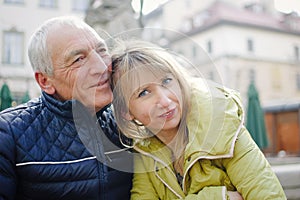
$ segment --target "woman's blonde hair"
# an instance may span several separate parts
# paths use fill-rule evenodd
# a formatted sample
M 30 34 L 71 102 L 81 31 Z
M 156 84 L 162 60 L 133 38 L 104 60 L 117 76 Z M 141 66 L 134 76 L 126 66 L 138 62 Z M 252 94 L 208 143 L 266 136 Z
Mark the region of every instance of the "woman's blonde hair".
M 113 70 L 112 79 L 112 83 L 111 83 L 114 95 L 113 106 L 114 106 L 116 121 L 121 132 L 127 137 L 131 138 L 136 142 L 143 140 L 154 135 L 147 128 L 133 121 L 125 120 L 124 115 L 125 113 L 129 113 L 129 108 L 128 103 L 130 96 L 128 91 L 131 91 L 132 82 L 137 83 L 138 79 L 133 72 L 141 67 L 146 68 L 150 73 L 157 74 L 162 74 L 171 73 L 178 82 L 182 93 L 182 115 L 177 136 L 176 137 L 175 148 L 177 152 L 173 152 L 177 156 L 182 153 L 183 149 L 187 141 L 187 129 L 186 122 L 187 114 L 189 110 L 190 92 L 188 80 L 188 76 L 183 67 L 176 59 L 172 52 L 148 42 L 135 40 L 124 41 L 118 40 L 115 47 L 112 51 L 112 66 Z M 126 85 L 122 84 L 123 80 L 128 84 Z

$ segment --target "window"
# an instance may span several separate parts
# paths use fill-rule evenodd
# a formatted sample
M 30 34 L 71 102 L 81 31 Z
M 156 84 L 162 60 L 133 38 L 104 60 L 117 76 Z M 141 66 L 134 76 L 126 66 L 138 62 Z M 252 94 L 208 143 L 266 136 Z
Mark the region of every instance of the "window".
M 294 46 L 294 52 L 295 60 L 299 61 L 300 59 L 299 47 L 298 46 Z
M 190 0 L 185 0 L 185 7 L 189 9 L 191 8 L 191 4 Z
M 210 71 L 208 75 L 208 79 L 214 81 L 215 79 L 214 72 L 212 71 Z
M 57 0 L 40 0 L 39 3 L 40 8 L 41 7 L 50 8 L 57 8 L 58 7 L 57 4 Z
M 250 69 L 249 72 L 249 78 L 250 82 L 256 82 L 256 73 L 254 69 Z
M 88 9 L 90 1 L 89 3 L 89 0 L 73 0 L 72 3 L 72 10 L 77 11 L 86 11 Z
M 192 28 L 192 23 L 191 19 L 187 19 L 183 21 L 182 26 L 182 30 L 185 32 L 189 32 Z
M 208 53 L 212 53 L 213 49 L 212 48 L 212 41 L 208 41 L 207 44 L 207 51 Z
M 279 90 L 277 91 L 281 90 L 282 84 L 281 85 L 282 76 L 280 69 L 280 67 L 278 67 L 274 68 L 271 72 L 271 80 L 272 88 L 275 90 Z
M 24 0 L 4 0 L 4 3 L 11 4 L 24 4 Z
M 198 53 L 197 52 L 197 47 L 198 46 L 194 45 L 193 44 L 192 49 L 193 58 L 196 58 Z
M 296 75 L 296 85 L 297 83 L 296 87 L 297 85 L 297 90 L 300 91 L 300 73 L 299 73 L 297 74 Z
M 247 51 L 249 52 L 253 52 L 254 50 L 253 44 L 253 40 L 252 39 L 248 39 L 247 42 Z
M 23 64 L 24 56 L 23 57 L 24 39 L 24 34 L 20 32 L 12 31 L 5 31 L 3 37 L 3 45 L 4 43 L 3 50 L 3 63 L 8 64 Z

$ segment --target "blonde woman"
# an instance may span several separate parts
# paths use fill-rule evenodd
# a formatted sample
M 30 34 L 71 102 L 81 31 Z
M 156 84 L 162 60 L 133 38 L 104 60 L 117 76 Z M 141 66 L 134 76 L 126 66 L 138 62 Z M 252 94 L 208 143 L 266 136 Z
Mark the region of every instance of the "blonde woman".
M 152 44 L 140 41 L 128 41 L 126 42 L 119 42 L 112 54 L 112 63 L 113 67 L 112 84 L 114 95 L 113 103 L 116 120 L 122 134 L 133 139 L 133 147 L 138 153 L 135 160 L 135 172 L 131 194 L 131 199 L 210 199 L 271 199 L 287 199 L 278 180 L 264 156 L 253 140 L 244 126 L 244 114 L 238 94 L 234 91 L 213 83 L 208 82 L 201 79 L 188 76 L 179 62 L 166 50 Z

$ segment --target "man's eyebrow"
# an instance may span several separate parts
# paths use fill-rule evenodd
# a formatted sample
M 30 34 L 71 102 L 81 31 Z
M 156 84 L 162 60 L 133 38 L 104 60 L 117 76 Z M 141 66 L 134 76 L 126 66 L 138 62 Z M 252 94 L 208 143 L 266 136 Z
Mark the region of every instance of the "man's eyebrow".
M 71 51 L 66 54 L 65 58 L 65 62 L 69 62 L 71 59 L 77 55 L 81 54 L 85 51 L 87 50 L 83 48 L 81 49 L 76 49 Z M 106 48 L 107 50 L 107 47 L 105 43 L 104 42 L 100 42 L 96 44 L 95 48 Z
M 71 51 L 69 55 L 72 56 L 74 56 L 80 54 L 84 51 L 86 50 L 84 49 L 77 49 L 72 51 Z
M 102 47 L 107 48 L 107 46 L 104 42 L 100 42 L 96 44 L 96 48 L 104 48 Z

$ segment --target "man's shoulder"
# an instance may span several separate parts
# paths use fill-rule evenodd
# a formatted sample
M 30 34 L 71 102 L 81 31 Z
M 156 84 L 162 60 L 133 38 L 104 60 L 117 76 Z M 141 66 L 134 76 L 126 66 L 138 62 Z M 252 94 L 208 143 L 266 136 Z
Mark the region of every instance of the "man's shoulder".
M 23 118 L 27 116 L 31 116 L 35 114 L 33 113 L 40 112 L 42 104 L 41 99 L 39 98 L 35 98 L 23 104 L 21 104 L 15 107 L 11 107 L 4 110 L 0 112 L 0 123 L 2 123 L 5 121 L 11 121 L 17 118 Z

